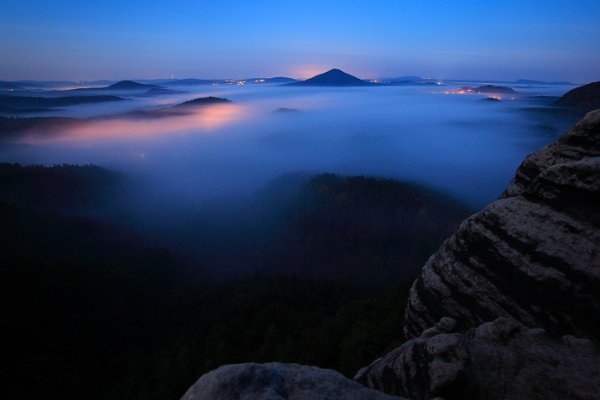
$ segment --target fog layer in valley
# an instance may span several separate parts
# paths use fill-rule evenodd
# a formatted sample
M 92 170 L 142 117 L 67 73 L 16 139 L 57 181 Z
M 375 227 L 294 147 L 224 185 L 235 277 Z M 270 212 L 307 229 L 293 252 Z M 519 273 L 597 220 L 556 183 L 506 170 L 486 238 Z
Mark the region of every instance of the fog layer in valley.
M 446 94 L 448 86 L 432 87 L 303 88 L 263 85 L 241 87 L 189 87 L 190 93 L 150 98 L 135 98 L 125 102 L 75 106 L 50 114 L 77 117 L 104 116 L 84 125 L 62 130 L 58 128 L 40 129 L 21 138 L 16 142 L 32 145 L 6 149 L 0 153 L 3 160 L 25 163 L 90 163 L 138 174 L 153 181 L 155 193 L 163 192 L 174 201 L 187 198 L 202 199 L 249 193 L 280 174 L 292 171 L 310 171 L 383 176 L 419 182 L 441 189 L 478 208 L 494 199 L 506 184 L 525 154 L 557 137 L 566 124 L 553 125 L 521 111 L 525 107 L 534 105 L 526 98 L 496 102 L 483 101 L 487 96 Z M 208 95 L 231 99 L 233 103 L 199 107 L 190 115 L 162 118 L 110 117 L 139 109 L 153 110 Z M 560 94 L 567 89 L 552 87 L 554 94 Z
M 291 172 L 376 176 L 414 182 L 450 195 L 476 209 L 495 199 L 505 187 L 526 154 L 558 137 L 571 121 L 550 116 L 542 111 L 552 102 L 543 96 L 559 96 L 571 88 L 558 86 L 516 87 L 520 94 L 504 96 L 500 101 L 486 101 L 487 95 L 450 93 L 461 86 L 432 85 L 352 88 L 314 88 L 268 85 L 178 87 L 176 92 L 158 96 L 129 98 L 125 101 L 73 106 L 40 115 L 82 118 L 81 122 L 63 127 L 59 124 L 26 131 L 4 143 L 0 149 L 0 160 L 25 164 L 94 164 L 125 173 L 131 180 L 125 200 L 110 216 L 188 253 L 188 258 L 202 257 L 198 244 L 215 234 L 215 230 L 190 238 L 189 232 L 217 223 L 227 232 L 222 239 L 231 245 L 231 232 L 238 232 L 237 239 L 242 241 L 242 232 L 257 221 L 256 208 L 250 202 L 258 191 L 278 176 Z M 187 100 L 207 96 L 226 98 L 232 102 L 200 106 L 175 115 L 160 112 Z

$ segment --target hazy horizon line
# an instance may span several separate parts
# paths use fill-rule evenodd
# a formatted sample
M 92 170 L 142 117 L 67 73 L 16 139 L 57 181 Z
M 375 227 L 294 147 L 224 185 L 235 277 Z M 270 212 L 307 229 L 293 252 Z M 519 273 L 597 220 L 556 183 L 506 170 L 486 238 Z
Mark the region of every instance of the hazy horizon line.
M 82 79 L 60 78 L 43 79 L 29 78 L 14 79 L 8 78 L 0 78 L 0 81 L 9 82 L 61 82 L 80 83 L 107 82 L 132 81 L 175 81 L 192 79 L 201 80 L 217 81 L 234 80 L 239 81 L 257 79 L 287 78 L 301 81 L 309 79 L 313 76 L 307 78 L 295 77 L 283 74 L 278 74 L 274 75 L 259 75 L 247 76 L 243 78 L 231 77 L 208 77 L 188 75 L 181 77 L 172 76 L 147 78 L 142 77 L 136 78 L 129 77 L 121 78 L 104 78 Z M 548 83 L 564 83 L 580 85 L 598 81 L 596 80 L 591 80 L 583 82 L 572 81 L 567 79 L 552 79 L 552 80 L 527 77 L 522 77 L 511 79 L 486 77 L 488 78 L 466 77 L 443 77 L 425 76 L 417 74 L 397 74 L 364 78 L 357 76 L 360 80 L 380 80 L 406 78 L 413 77 L 425 80 L 434 80 L 450 82 L 454 81 L 493 82 L 502 82 L 511 83 L 521 81 L 534 81 Z M 330 70 L 325 70 L 315 76 Z

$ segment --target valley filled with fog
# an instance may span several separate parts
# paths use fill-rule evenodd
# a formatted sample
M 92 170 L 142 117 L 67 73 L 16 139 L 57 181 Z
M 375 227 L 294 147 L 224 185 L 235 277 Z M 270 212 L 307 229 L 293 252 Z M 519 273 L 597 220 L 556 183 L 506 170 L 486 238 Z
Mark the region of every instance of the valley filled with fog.
M 288 210 L 304 200 L 295 194 L 314 176 L 324 173 L 392 179 L 422 187 L 449 201 L 464 204 L 448 213 L 458 218 L 435 217 L 432 223 L 453 226 L 469 213 L 461 210 L 477 210 L 497 198 L 526 154 L 556 139 L 574 119 L 551 104 L 572 87 L 565 85 L 512 85 L 514 91 L 499 88 L 500 93 L 465 93 L 464 88 L 487 84 L 478 82 L 355 87 L 302 87 L 272 84 L 169 85 L 167 81 L 147 92 L 138 88 L 61 90 L 51 87 L 18 94 L 24 96 L 114 95 L 118 99 L 88 104 L 78 104 L 27 113 L 4 121 L 33 123 L 13 132 L 7 129 L 0 139 L 0 161 L 25 165 L 92 164 L 120 174 L 125 182 L 105 193 L 104 200 L 89 207 L 65 211 L 105 221 L 142 236 L 176 254 L 183 263 L 217 276 L 234 276 L 257 269 L 273 272 L 289 272 L 293 263 L 301 271 L 325 261 L 324 248 L 315 249 L 322 261 L 298 261 L 307 250 L 303 245 L 276 242 L 308 216 L 298 211 L 296 225 Z M 396 268 L 400 277 L 412 277 L 434 246 L 407 260 L 408 268 Z M 286 250 L 291 261 L 279 267 L 275 250 L 265 255 L 263 248 L 291 248 L 295 246 L 303 250 Z M 308 238 L 324 229 L 317 220 L 304 234 Z M 439 228 L 431 242 L 435 244 L 453 231 Z M 188 100 L 216 97 L 207 103 L 180 106 Z M 426 212 L 433 205 L 423 203 L 413 213 Z M 394 213 L 377 215 L 380 220 L 395 219 Z M 407 237 L 425 235 L 406 229 Z M 310 190 L 319 191 L 324 187 L 314 183 Z M 335 267 L 328 273 L 316 273 L 336 277 Z M 383 226 L 379 223 L 368 229 L 377 231 Z M 392 257 L 382 264 L 393 266 Z
M 3 335 L 0 399 L 98 400 L 347 399 L 600 400 L 600 44 L 600 0 L 536 2 L 302 1 L 290 2 L 0 0 L 0 331 Z
M 541 109 L 551 103 L 551 96 L 560 96 L 572 87 L 566 86 L 515 87 L 519 94 L 506 96 L 501 102 L 486 101 L 488 96 L 476 94 L 447 94 L 462 86 L 438 85 L 340 88 L 256 85 L 199 86 L 177 87 L 178 91 L 171 94 L 147 97 L 131 96 L 124 101 L 71 106 L 55 111 L 28 115 L 84 118 L 82 123 L 63 127 L 59 124 L 34 128 L 0 146 L 0 157 L 3 161 L 51 165 L 64 163 L 93 164 L 137 175 L 152 185 L 153 194 L 168 202 L 182 202 L 243 196 L 250 194 L 277 176 L 290 172 L 329 172 L 350 175 L 369 175 L 417 182 L 447 193 L 477 208 L 496 198 L 507 184 L 524 155 L 559 136 L 572 120 L 547 115 Z M 135 114 L 136 110 L 161 110 L 194 98 L 207 96 L 226 98 L 232 102 L 199 107 L 183 115 L 156 117 Z
M 7 82 L 0 98 L 0 210 L 1 288 L 9 343 L 28 343 L 9 350 L 6 364 L 17 366 L 7 392 L 26 399 L 69 390 L 77 395 L 91 387 L 102 387 L 91 398 L 178 398 L 200 375 L 224 364 L 274 361 L 299 363 L 334 369 L 352 378 L 357 370 L 401 343 L 409 288 L 431 255 L 459 228 L 460 223 L 500 195 L 527 153 L 556 140 L 584 111 L 556 101 L 573 86 L 558 84 L 515 84 L 480 82 L 373 84 L 351 77 L 360 87 L 332 87 L 222 81 L 215 85 L 124 81 L 94 88 Z M 349 79 L 341 70 L 325 73 Z

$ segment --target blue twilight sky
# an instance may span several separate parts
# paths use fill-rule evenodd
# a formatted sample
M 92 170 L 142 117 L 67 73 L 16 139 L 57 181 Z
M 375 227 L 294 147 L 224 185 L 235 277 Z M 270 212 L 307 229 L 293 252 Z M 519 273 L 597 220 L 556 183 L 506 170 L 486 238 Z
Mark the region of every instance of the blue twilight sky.
M 238 1 L 60 0 L 0 0 L 0 79 L 76 80 L 174 77 L 239 78 L 282 75 L 303 78 L 333 67 L 338 67 L 364 78 L 388 76 L 417 75 L 441 78 L 569 80 L 582 83 L 600 79 L 600 0 L 487 0 L 471 1 L 403 0 Z

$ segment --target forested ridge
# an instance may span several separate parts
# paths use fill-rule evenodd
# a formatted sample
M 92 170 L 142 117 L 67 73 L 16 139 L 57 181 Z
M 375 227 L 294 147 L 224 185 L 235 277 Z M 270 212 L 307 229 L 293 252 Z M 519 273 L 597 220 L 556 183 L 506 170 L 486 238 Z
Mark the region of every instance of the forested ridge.
M 199 375 L 226 363 L 273 361 L 295 362 L 335 369 L 349 376 L 366 363 L 402 343 L 403 310 L 411 276 L 384 283 L 378 280 L 365 284 L 361 281 L 360 265 L 343 260 L 371 260 L 362 267 L 376 272 L 377 259 L 382 268 L 392 268 L 401 253 L 392 251 L 398 238 L 391 236 L 400 224 L 430 221 L 426 247 L 434 245 L 453 224 L 439 225 L 446 205 L 436 193 L 390 181 L 322 175 L 305 181 L 276 209 L 288 218 L 268 235 L 260 238 L 268 249 L 277 249 L 282 270 L 257 270 L 225 281 L 210 279 L 200 271 L 208 265 L 198 265 L 198 270 L 180 264 L 167 249 L 108 221 L 99 221 L 71 210 L 104 203 L 123 183 L 123 176 L 92 166 L 24 167 L 8 163 L 0 166 L 0 255 L 3 261 L 0 268 L 2 330 L 7 336 L 2 374 L 10 378 L 0 394 L 5 398 L 29 399 L 47 397 L 105 399 L 155 399 L 178 398 Z M 252 262 L 263 259 L 272 268 L 275 260 L 264 252 Z M 333 267 L 325 274 L 317 273 L 328 259 Z M 455 204 L 456 219 L 466 210 Z M 344 274 L 344 279 L 332 279 L 331 272 Z M 380 252 L 391 254 L 387 259 L 374 257 Z M 427 199 L 429 207 L 423 212 L 423 197 Z M 306 274 L 299 269 L 303 261 L 307 267 Z M 438 212 L 430 208 L 440 200 Z M 397 218 L 388 220 L 391 211 Z

